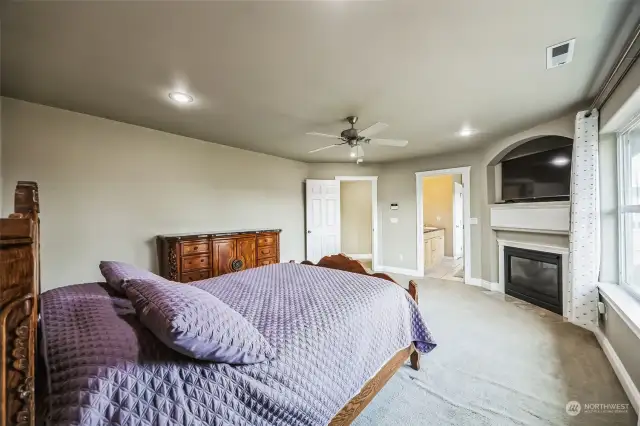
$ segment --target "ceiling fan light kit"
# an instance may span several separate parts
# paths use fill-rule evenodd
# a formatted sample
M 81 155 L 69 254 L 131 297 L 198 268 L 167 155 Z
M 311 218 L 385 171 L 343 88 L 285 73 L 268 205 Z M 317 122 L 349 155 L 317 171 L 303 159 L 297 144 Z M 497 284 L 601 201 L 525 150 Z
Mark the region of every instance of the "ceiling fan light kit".
M 380 132 L 388 127 L 387 124 L 378 122 L 367 128 L 362 130 L 355 129 L 355 124 L 358 120 L 358 116 L 350 116 L 345 119 L 352 127 L 342 131 L 340 136 L 314 132 L 307 133 L 307 135 L 336 139 L 343 142 L 337 143 L 310 151 L 308 153 L 313 153 L 338 146 L 347 145 L 351 148 L 350 153 L 350 157 L 357 158 L 356 163 L 359 164 L 363 162 L 364 153 L 363 148 L 363 144 L 383 146 L 404 147 L 408 144 L 407 140 L 371 138 L 371 136 Z

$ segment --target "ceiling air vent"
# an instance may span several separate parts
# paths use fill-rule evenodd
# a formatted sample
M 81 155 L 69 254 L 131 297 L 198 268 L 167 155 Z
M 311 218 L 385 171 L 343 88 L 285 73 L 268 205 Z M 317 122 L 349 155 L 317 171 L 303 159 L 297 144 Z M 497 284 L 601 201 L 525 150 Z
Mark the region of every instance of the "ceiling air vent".
M 572 60 L 574 51 L 575 39 L 572 39 L 567 41 L 551 46 L 547 48 L 547 69 L 554 68 L 568 63 Z

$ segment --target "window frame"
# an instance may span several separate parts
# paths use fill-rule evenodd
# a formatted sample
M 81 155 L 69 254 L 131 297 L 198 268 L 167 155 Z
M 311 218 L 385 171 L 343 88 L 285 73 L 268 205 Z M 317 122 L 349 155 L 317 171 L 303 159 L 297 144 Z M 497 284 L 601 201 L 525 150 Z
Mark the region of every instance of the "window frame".
M 626 183 L 629 182 L 628 176 L 631 166 L 631 157 L 629 154 L 629 143 L 628 134 L 633 130 L 640 130 L 640 112 L 629 121 L 630 122 L 616 134 L 617 144 L 617 167 L 618 207 L 617 211 L 618 231 L 618 253 L 619 285 L 636 298 L 640 300 L 640 282 L 631 284 L 627 282 L 627 265 L 630 260 L 627 250 L 628 241 L 625 234 L 626 224 L 626 214 L 631 213 L 640 213 L 640 204 L 627 204 L 627 190 Z

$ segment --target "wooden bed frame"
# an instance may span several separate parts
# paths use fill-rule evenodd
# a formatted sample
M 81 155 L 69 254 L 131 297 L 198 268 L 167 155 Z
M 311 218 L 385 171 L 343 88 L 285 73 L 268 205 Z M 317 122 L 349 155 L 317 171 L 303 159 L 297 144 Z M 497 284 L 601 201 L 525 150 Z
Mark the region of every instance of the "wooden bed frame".
M 36 412 L 34 393 L 38 316 L 38 306 L 40 290 L 40 249 L 38 188 L 36 182 L 18 182 L 15 192 L 15 212 L 6 219 L 0 219 L 0 410 L 0 426 L 35 426 Z M 419 369 L 420 355 L 411 344 L 397 353 L 363 387 L 359 393 L 346 404 L 330 422 L 330 426 L 347 425 L 352 422 L 398 369 L 410 358 L 412 368 Z M 361 263 L 341 254 L 323 258 L 318 262 L 318 266 L 378 277 L 397 284 L 390 276 L 380 273 L 370 274 Z M 414 301 L 418 300 L 416 282 L 410 281 L 408 291 Z M 308 260 L 302 264 L 313 265 Z

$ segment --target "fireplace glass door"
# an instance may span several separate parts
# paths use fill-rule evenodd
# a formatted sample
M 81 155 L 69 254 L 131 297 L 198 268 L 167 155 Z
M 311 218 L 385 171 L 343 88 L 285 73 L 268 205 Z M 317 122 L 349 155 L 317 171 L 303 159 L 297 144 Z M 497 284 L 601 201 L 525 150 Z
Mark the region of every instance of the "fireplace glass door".
M 505 290 L 506 294 L 516 297 L 557 313 L 562 314 L 562 282 L 561 255 L 509 247 L 505 247 Z

